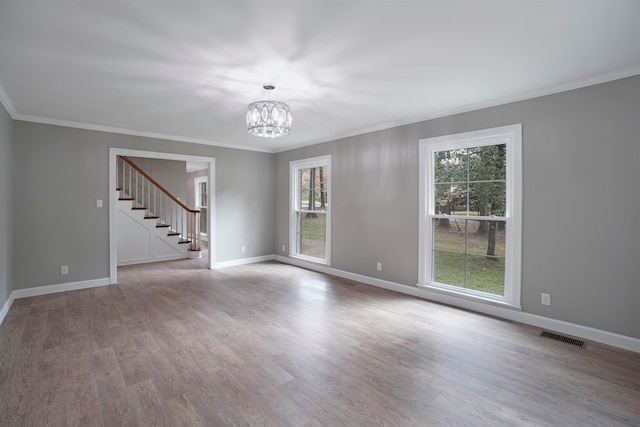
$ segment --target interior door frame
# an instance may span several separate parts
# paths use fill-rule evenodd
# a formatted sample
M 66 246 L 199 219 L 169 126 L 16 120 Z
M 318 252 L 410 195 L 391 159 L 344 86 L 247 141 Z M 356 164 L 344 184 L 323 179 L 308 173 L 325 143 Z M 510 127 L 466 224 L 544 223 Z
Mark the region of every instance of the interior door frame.
M 109 284 L 117 284 L 117 229 L 116 225 L 117 205 L 116 178 L 117 156 L 122 155 L 126 156 L 203 163 L 208 165 L 208 234 L 208 251 L 207 268 L 211 269 L 214 268 L 216 256 L 215 251 L 216 222 L 215 217 L 215 158 L 171 153 L 138 150 L 110 147 L 109 150 L 109 218 L 110 236 L 109 240 L 110 250 L 110 267 Z

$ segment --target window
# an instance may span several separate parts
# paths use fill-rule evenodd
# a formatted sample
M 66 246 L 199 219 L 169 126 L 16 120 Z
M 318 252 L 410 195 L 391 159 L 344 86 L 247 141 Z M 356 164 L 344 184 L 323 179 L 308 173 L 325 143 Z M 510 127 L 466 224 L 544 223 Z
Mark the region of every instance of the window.
M 326 264 L 330 264 L 330 189 L 331 177 L 330 156 L 323 156 L 314 158 L 290 162 L 291 211 L 290 216 L 290 255 Z
M 207 190 L 208 178 L 205 176 L 195 178 L 195 191 L 196 205 L 195 209 L 200 210 L 200 230 L 201 234 L 206 236 L 208 232 L 207 227 L 208 222 L 207 217 L 207 208 L 208 194 Z
M 521 162 L 521 124 L 473 132 L 420 140 L 420 191 L 419 286 L 483 301 L 520 307 L 521 223 Z

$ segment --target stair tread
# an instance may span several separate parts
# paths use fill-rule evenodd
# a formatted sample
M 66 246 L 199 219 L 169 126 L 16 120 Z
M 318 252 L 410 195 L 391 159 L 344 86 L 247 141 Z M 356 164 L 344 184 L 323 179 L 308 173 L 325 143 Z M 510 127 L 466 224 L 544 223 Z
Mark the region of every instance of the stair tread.
M 132 201 L 135 199 L 133 198 L 126 198 L 122 197 L 117 200 L 128 201 Z
M 158 216 L 150 215 L 152 216 L 145 216 L 144 219 L 157 219 L 160 217 Z
M 175 232 L 171 232 L 166 235 L 168 236 L 178 236 L 182 233 Z
M 144 207 L 132 207 L 132 210 L 145 210 L 148 208 Z
M 161 228 L 170 227 L 170 225 L 168 224 L 158 224 L 157 223 L 156 228 Z
M 177 243 L 180 244 L 184 244 L 191 243 L 191 240 L 181 240 Z

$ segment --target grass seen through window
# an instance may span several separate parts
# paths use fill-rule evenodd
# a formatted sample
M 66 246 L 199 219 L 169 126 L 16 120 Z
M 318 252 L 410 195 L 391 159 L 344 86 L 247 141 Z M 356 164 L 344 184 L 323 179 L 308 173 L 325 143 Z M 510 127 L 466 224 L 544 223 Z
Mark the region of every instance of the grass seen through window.
M 487 235 L 477 233 L 481 221 L 451 218 L 446 226 L 434 222 L 434 274 L 433 279 L 437 282 L 498 295 L 504 295 L 505 254 L 505 231 L 496 223 L 496 247 L 495 256 L 486 256 L 488 242 Z

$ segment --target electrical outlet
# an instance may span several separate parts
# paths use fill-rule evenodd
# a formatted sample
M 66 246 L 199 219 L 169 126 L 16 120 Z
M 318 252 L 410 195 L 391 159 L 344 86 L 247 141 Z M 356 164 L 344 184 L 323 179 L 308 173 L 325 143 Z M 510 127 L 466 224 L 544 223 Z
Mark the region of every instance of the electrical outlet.
M 242 246 L 241 248 L 241 252 L 244 253 L 245 253 L 245 246 Z
M 101 199 L 97 199 L 96 202 L 96 207 L 98 208 L 102 208 L 103 206 L 103 201 Z
M 67 265 L 63 265 L 62 267 L 61 265 L 61 274 L 64 275 L 68 274 L 68 267 Z
M 376 266 L 377 270 L 378 271 L 382 271 L 382 266 L 381 262 L 378 262 Z
M 282 252 L 286 252 L 286 246 L 284 245 L 282 245 Z
M 550 306 L 550 294 L 544 293 L 542 293 L 541 296 L 541 304 L 543 305 Z

